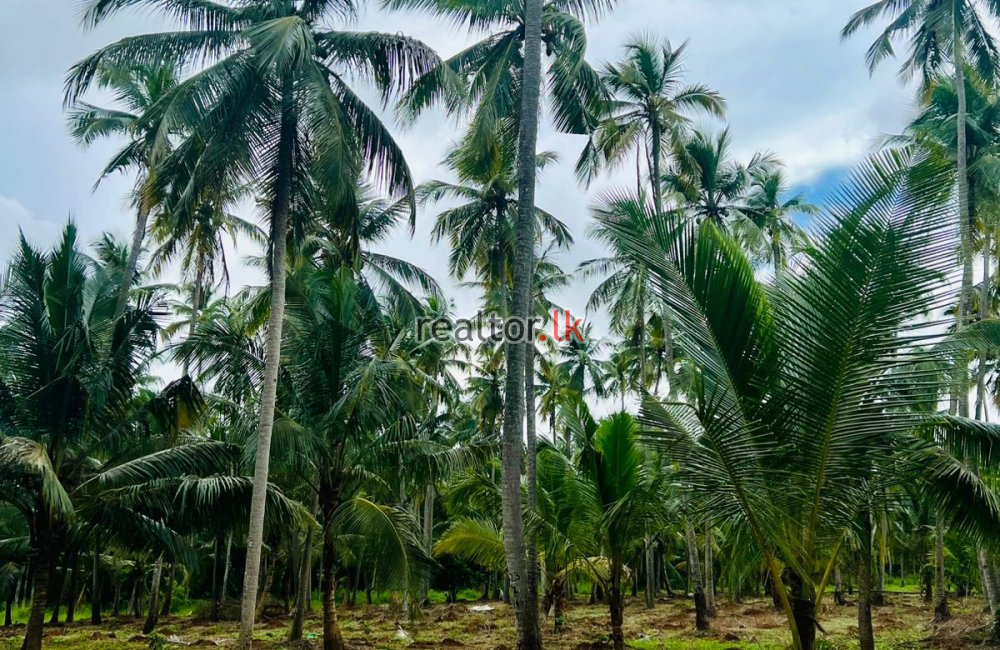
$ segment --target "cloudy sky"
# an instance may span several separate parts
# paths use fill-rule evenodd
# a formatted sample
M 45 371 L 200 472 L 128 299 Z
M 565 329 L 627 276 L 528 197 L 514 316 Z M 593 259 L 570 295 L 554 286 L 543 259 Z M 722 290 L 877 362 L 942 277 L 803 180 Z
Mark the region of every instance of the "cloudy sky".
M 688 40 L 688 80 L 710 84 L 726 97 L 738 155 L 745 158 L 757 150 L 770 150 L 786 162 L 788 175 L 800 189 L 819 196 L 837 183 L 883 133 L 897 133 L 912 113 L 912 94 L 896 81 L 892 62 L 870 78 L 862 56 L 871 35 L 865 33 L 848 43 L 840 42 L 839 29 L 866 0 L 620 0 L 618 10 L 589 27 L 589 59 L 595 63 L 618 58 L 622 42 L 639 31 L 669 39 L 675 44 Z M 62 84 L 67 68 L 94 49 L 129 34 L 164 30 L 168 25 L 148 13 L 128 13 L 98 29 L 87 33 L 78 28 L 79 4 L 74 0 L 0 0 L 7 29 L 0 43 L 0 268 L 9 256 L 19 228 L 35 243 L 49 244 L 70 215 L 89 241 L 105 230 L 123 238 L 130 232 L 132 216 L 125 199 L 131 180 L 118 177 L 108 179 L 94 192 L 93 184 L 115 145 L 103 142 L 83 152 L 68 139 L 62 105 Z M 600 254 L 599 247 L 587 240 L 588 206 L 598 192 L 627 182 L 624 178 L 605 178 L 586 191 L 576 184 L 571 170 L 584 141 L 582 137 L 562 135 L 544 127 L 538 147 L 560 153 L 561 164 L 548 169 L 538 190 L 539 204 L 569 223 L 578 245 L 560 260 L 571 271 L 580 261 Z M 418 181 L 448 177 L 438 163 L 461 127 L 439 113 L 430 113 L 406 130 L 394 128 Z M 425 14 L 381 12 L 374 1 L 352 28 L 407 33 L 420 38 L 446 57 L 470 41 L 468 35 Z M 387 245 L 387 250 L 424 267 L 445 284 L 463 314 L 474 308 L 476 297 L 446 281 L 447 248 L 430 246 L 428 236 L 434 213 L 422 212 L 414 239 L 402 232 Z M 580 281 L 560 297 L 561 305 L 582 313 L 591 284 Z M 256 273 L 239 265 L 233 271 L 234 285 L 261 282 Z M 256 252 L 243 246 L 232 259 Z

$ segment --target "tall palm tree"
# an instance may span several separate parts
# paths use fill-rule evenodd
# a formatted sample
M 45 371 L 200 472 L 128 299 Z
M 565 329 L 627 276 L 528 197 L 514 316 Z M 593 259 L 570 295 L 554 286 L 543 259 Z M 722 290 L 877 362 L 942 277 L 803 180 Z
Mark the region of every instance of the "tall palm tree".
M 737 237 L 755 259 L 771 266 L 777 275 L 787 270 L 789 259 L 796 253 L 806 249 L 809 244 L 809 238 L 805 230 L 794 220 L 797 215 L 809 216 L 818 214 L 818 207 L 808 202 L 802 193 L 787 197 L 788 187 L 784 175 L 780 169 L 760 171 L 754 175 L 746 202 L 746 218 L 736 223 Z
M 134 196 L 137 212 L 127 263 L 123 272 L 129 281 L 122 284 L 117 301 L 116 313 L 122 314 L 125 310 L 132 281 L 135 277 L 150 214 L 156 201 L 150 193 L 150 176 L 155 133 L 154 126 L 145 119 L 145 115 L 155 104 L 174 90 L 179 82 L 177 67 L 171 58 L 143 63 L 129 62 L 101 64 L 95 71 L 97 88 L 111 92 L 121 107 L 112 109 L 98 107 L 78 100 L 71 103 L 69 122 L 72 137 L 85 147 L 99 139 L 123 136 L 128 142 L 115 154 L 103 170 L 101 178 L 115 172 L 137 171 Z
M 631 37 L 624 47 L 625 55 L 621 62 L 606 64 L 600 78 L 611 94 L 601 119 L 590 138 L 577 164 L 577 175 L 588 183 L 606 166 L 615 167 L 623 163 L 635 152 L 638 159 L 646 159 L 654 206 L 657 213 L 663 212 L 663 196 L 660 181 L 664 163 L 664 146 L 689 120 L 685 113 L 692 110 L 700 110 L 719 117 L 724 114 L 726 102 L 717 92 L 702 84 L 683 86 L 685 44 L 673 49 L 668 41 L 663 43 L 642 35 Z
M 918 73 L 926 87 L 947 62 L 951 63 L 957 97 L 956 130 L 956 164 L 963 275 L 956 322 L 959 329 L 965 326 L 970 316 L 973 278 L 972 239 L 973 217 L 970 207 L 966 122 L 967 102 L 965 76 L 966 63 L 971 64 L 984 80 L 996 79 L 998 69 L 998 45 L 985 21 L 1000 19 L 1000 4 L 994 0 L 879 0 L 853 15 L 842 31 L 842 38 L 848 38 L 861 29 L 887 19 L 888 24 L 866 52 L 866 62 L 871 72 L 886 59 L 895 56 L 894 40 L 900 38 L 908 40 L 909 51 L 899 70 L 900 77 L 905 80 Z M 960 396 L 958 407 L 960 415 L 968 415 L 968 397 Z M 965 391 L 964 380 L 956 390 L 960 393 Z
M 483 39 L 446 60 L 414 84 L 399 103 L 399 111 L 405 120 L 411 120 L 433 105 L 442 104 L 452 113 L 471 112 L 469 131 L 463 139 L 473 156 L 487 153 L 499 136 L 511 147 L 517 143 L 523 104 L 522 90 L 529 87 L 528 66 L 532 66 L 530 42 L 534 37 L 533 29 L 537 26 L 545 43 L 544 60 L 548 65 L 543 69 L 539 58 L 539 82 L 544 75 L 556 126 L 563 132 L 586 134 L 592 126 L 592 114 L 603 93 L 598 75 L 585 60 L 587 41 L 583 20 L 600 15 L 614 6 L 617 0 L 542 1 L 538 21 L 527 13 L 531 6 L 517 0 L 502 0 L 485 4 L 478 0 L 382 0 L 382 6 L 392 9 L 412 8 L 427 11 L 441 18 L 485 35 Z
M 708 220 L 724 228 L 738 219 L 749 217 L 748 195 L 755 177 L 774 171 L 778 162 L 772 155 L 765 153 L 756 153 L 747 164 L 732 159 L 732 137 L 730 129 L 726 128 L 716 135 L 697 130 L 672 140 L 672 162 L 661 179 L 666 190 L 676 195 L 680 207 L 696 220 Z
M 437 214 L 431 239 L 436 242 L 447 239 L 451 250 L 449 257 L 449 274 L 462 281 L 471 270 L 487 294 L 495 293 L 509 300 L 514 253 L 514 223 L 519 205 L 517 198 L 517 182 L 514 154 L 510 149 L 498 146 L 488 158 L 485 170 L 466 154 L 467 147 L 455 148 L 445 161 L 457 174 L 459 183 L 432 180 L 417 187 L 417 198 L 423 203 L 458 200 L 462 203 Z M 568 228 L 560 219 L 536 206 L 536 239 L 547 237 L 558 247 L 568 248 L 573 240 Z M 557 159 L 553 153 L 545 152 L 537 156 L 538 173 Z M 499 313 L 509 313 L 509 304 L 499 304 Z
M 126 38 L 104 48 L 72 67 L 67 83 L 67 99 L 72 102 L 91 85 L 96 72 L 104 65 L 146 64 L 170 58 L 186 69 L 206 63 L 148 111 L 156 129 L 150 158 L 165 180 L 177 169 L 190 170 L 190 178 L 230 179 L 232 187 L 248 181 L 260 186 L 269 221 L 271 293 L 264 376 L 261 391 L 253 506 L 251 516 L 241 618 L 240 648 L 251 646 L 263 534 L 265 501 L 285 299 L 286 242 L 290 218 L 309 205 L 309 184 L 315 183 L 351 196 L 357 176 L 365 170 L 399 196 L 412 195 L 412 183 L 403 155 L 375 113 L 371 111 L 344 81 L 345 73 L 357 74 L 377 85 L 384 97 L 433 68 L 438 59 L 425 45 L 401 35 L 329 30 L 330 22 L 355 15 L 358 5 L 353 1 L 310 0 L 306 2 L 255 0 L 233 6 L 206 0 L 194 4 L 181 0 L 90 0 L 84 15 L 85 25 L 97 26 L 127 7 L 146 7 L 162 11 L 184 25 L 179 31 Z M 182 192 L 181 209 L 200 198 L 193 187 Z M 179 131 L 188 137 L 167 153 L 168 141 Z

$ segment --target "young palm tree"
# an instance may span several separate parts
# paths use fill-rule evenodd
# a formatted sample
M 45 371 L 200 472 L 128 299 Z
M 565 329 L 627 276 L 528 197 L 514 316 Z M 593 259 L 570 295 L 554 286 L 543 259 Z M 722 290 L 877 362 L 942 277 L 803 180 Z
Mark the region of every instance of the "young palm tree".
M 918 482 L 931 500 L 940 506 L 961 495 L 978 503 L 975 514 L 949 506 L 953 526 L 970 527 L 976 517 L 991 520 L 999 513 L 994 497 L 959 458 L 913 440 L 916 432 L 945 429 L 973 437 L 984 434 L 986 425 L 909 408 L 937 398 L 938 363 L 910 364 L 913 360 L 932 360 L 943 351 L 925 346 L 920 315 L 948 304 L 938 285 L 955 243 L 939 193 L 906 171 L 907 161 L 885 155 L 865 166 L 835 204 L 808 265 L 769 292 L 756 277 L 744 253 L 709 220 L 698 223 L 646 219 L 645 215 L 610 225 L 636 262 L 648 265 L 662 299 L 670 300 L 685 342 L 684 352 L 696 374 L 690 407 L 646 401 L 644 418 L 670 442 L 663 447 L 678 464 L 682 480 L 705 498 L 701 509 L 712 521 L 738 520 L 762 552 L 788 619 L 794 647 L 809 650 L 815 646 L 815 616 L 845 532 L 862 508 L 865 496 L 855 488 L 876 475 L 872 459 L 887 457 L 914 471 L 896 473 L 896 480 Z M 904 361 L 920 395 L 897 392 L 892 370 Z
M 156 133 L 152 124 L 145 120 L 145 114 L 159 101 L 175 89 L 179 81 L 177 68 L 171 59 L 153 61 L 147 64 L 131 62 L 100 65 L 96 71 L 97 88 L 111 92 L 121 107 L 116 109 L 101 108 L 82 101 L 73 101 L 69 121 L 72 137 L 86 147 L 99 139 L 113 137 L 125 137 L 128 143 L 114 155 L 102 172 L 102 178 L 114 172 L 137 171 L 134 200 L 137 212 L 127 263 L 123 272 L 130 281 L 123 283 L 117 301 L 116 314 L 124 313 L 146 233 L 148 218 L 156 202 L 150 192 L 151 159 Z
M 329 30 L 330 21 L 357 13 L 356 2 L 320 0 L 305 2 L 255 0 L 233 6 L 208 0 L 193 4 L 180 0 L 89 0 L 83 22 L 95 27 L 127 7 L 154 7 L 180 21 L 182 30 L 128 38 L 106 47 L 74 66 L 67 82 L 67 99 L 74 102 L 92 83 L 95 73 L 106 65 L 147 64 L 167 58 L 186 69 L 201 62 L 209 64 L 186 79 L 148 112 L 156 129 L 150 159 L 165 180 L 177 169 L 191 170 L 190 179 L 201 176 L 257 184 L 268 210 L 271 289 L 266 361 L 261 393 L 254 494 L 243 595 L 240 648 L 251 646 L 263 533 L 263 520 L 285 298 L 286 242 L 290 218 L 309 204 L 307 179 L 348 196 L 355 191 L 354 179 L 365 169 L 399 196 L 412 195 L 412 184 L 404 158 L 382 123 L 343 80 L 346 72 L 373 81 L 385 97 L 434 67 L 437 57 L 424 45 L 405 36 Z M 170 152 L 165 151 L 168 141 L 179 131 L 188 137 Z M 200 198 L 198 191 L 183 191 L 181 209 Z
M 625 413 L 618 413 L 601 422 L 594 435 L 591 446 L 584 450 L 579 461 L 582 472 L 592 484 L 599 514 L 595 530 L 609 567 L 606 581 L 611 627 L 611 640 L 615 650 L 622 650 L 625 646 L 623 630 L 624 597 L 623 584 L 628 569 L 625 562 L 642 551 L 645 537 L 664 528 L 667 509 L 664 502 L 669 478 L 657 458 L 646 452 L 637 440 L 638 426 L 633 417 Z
M 604 167 L 615 167 L 625 162 L 635 151 L 637 158 L 646 159 L 655 211 L 663 212 L 663 198 L 660 180 L 665 162 L 663 153 L 665 142 L 669 151 L 669 142 L 688 121 L 686 111 L 699 110 L 721 117 L 725 110 L 725 99 L 705 85 L 681 86 L 684 73 L 683 61 L 686 44 L 673 49 L 669 42 L 661 43 L 644 36 L 634 36 L 625 44 L 625 58 L 617 64 L 607 64 L 601 74 L 602 81 L 612 96 L 605 108 L 606 113 L 596 127 L 577 164 L 577 175 L 588 184 Z

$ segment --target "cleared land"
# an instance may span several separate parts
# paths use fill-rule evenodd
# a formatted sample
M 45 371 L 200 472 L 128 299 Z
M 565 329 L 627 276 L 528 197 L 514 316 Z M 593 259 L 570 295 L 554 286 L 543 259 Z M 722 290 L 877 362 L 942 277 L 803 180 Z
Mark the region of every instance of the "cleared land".
M 341 627 L 350 646 L 361 649 L 465 648 L 487 650 L 511 650 L 514 644 L 512 620 L 506 605 L 491 602 L 492 611 L 476 612 L 469 608 L 477 603 L 432 606 L 418 621 L 405 625 L 405 635 L 399 626 L 401 611 L 389 604 L 340 609 Z M 652 613 L 643 609 L 640 599 L 632 599 L 626 611 L 625 631 L 631 647 L 643 650 L 686 650 L 785 649 L 787 640 L 784 618 L 766 601 L 753 601 L 741 604 L 721 603 L 711 632 L 697 635 L 693 630 L 693 605 L 687 600 L 664 600 Z M 953 619 L 944 625 L 931 625 L 931 609 L 913 594 L 891 594 L 889 605 L 874 609 L 877 645 L 880 649 L 957 648 L 983 647 L 988 617 L 979 598 L 952 600 Z M 142 620 L 126 617 L 110 620 L 98 628 L 82 622 L 46 629 L 46 648 L 106 650 L 124 648 L 234 647 L 238 629 L 236 622 L 212 623 L 191 616 L 166 619 L 153 639 L 141 635 Z M 604 647 L 607 636 L 607 612 L 604 606 L 587 604 L 580 598 L 569 606 L 564 633 L 558 635 L 551 632 L 551 621 L 546 622 L 546 648 L 552 650 L 588 650 Z M 842 607 L 828 605 L 820 621 L 827 633 L 822 648 L 841 650 L 857 648 L 856 611 L 852 602 Z M 286 641 L 290 619 L 267 616 L 258 629 L 259 648 L 274 649 L 296 647 Z M 24 627 L 0 629 L 0 650 L 17 650 Z M 320 621 L 316 614 L 307 622 L 305 643 L 300 648 L 319 647 Z

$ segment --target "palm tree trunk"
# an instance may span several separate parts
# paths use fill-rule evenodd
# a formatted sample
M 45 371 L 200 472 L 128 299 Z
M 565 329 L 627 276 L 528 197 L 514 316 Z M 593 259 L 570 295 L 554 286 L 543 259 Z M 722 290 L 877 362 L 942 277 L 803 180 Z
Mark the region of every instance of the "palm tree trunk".
M 270 450 L 274 416 L 285 301 L 286 269 L 286 234 L 291 198 L 294 146 L 297 122 L 293 104 L 291 78 L 285 80 L 282 95 L 283 107 L 278 146 L 275 188 L 271 217 L 270 310 L 267 331 L 265 353 L 265 365 L 260 406 L 244 580 L 241 607 L 239 650 L 250 650 L 252 643 L 264 526 L 264 519 L 269 469 Z
M 100 558 L 100 541 L 95 538 L 93 547 L 92 568 L 91 620 L 91 624 L 99 626 L 102 622 L 101 581 Z
M 76 587 L 77 583 L 77 573 L 78 551 L 74 550 L 70 555 L 70 559 L 68 564 L 66 581 L 68 586 L 66 590 L 66 602 L 67 610 L 65 622 L 70 623 L 75 622 L 75 613 L 76 603 L 78 595 Z
M 264 557 L 262 564 L 262 572 L 263 578 L 261 587 L 258 595 L 255 613 L 255 621 L 261 618 L 271 590 L 276 566 L 276 559 L 272 553 Z
M 432 556 L 433 542 L 434 509 L 435 489 L 433 484 L 429 483 L 425 488 L 425 492 L 423 506 L 423 542 L 425 550 L 429 557 Z M 421 587 L 421 604 L 425 605 L 429 603 L 429 599 L 430 577 L 422 578 Z
M 935 580 L 934 587 L 935 599 L 934 622 L 944 622 L 950 618 L 950 613 L 946 585 L 944 559 L 944 528 L 943 517 L 939 511 L 935 527 Z
M 984 270 L 982 284 L 980 290 L 979 318 L 982 322 L 989 318 L 991 297 L 992 276 L 991 271 L 991 229 L 989 225 L 984 228 L 985 234 L 984 248 L 982 257 Z M 988 420 L 986 405 L 986 374 L 987 352 L 985 348 L 981 348 L 977 373 L 977 393 L 975 409 L 975 419 Z
M 221 620 L 221 597 L 219 581 L 219 575 L 220 555 L 222 551 L 222 544 L 221 535 L 216 535 L 214 542 L 214 551 L 212 556 L 211 591 L 212 603 L 211 616 L 211 620 L 217 622 Z
M 163 564 L 163 554 L 161 553 L 155 562 L 152 577 L 148 613 L 143 629 L 143 634 L 149 635 L 155 628 L 157 624 L 159 616 L 159 601 L 160 587 Z
M 969 197 L 970 191 L 967 164 L 967 140 L 966 125 L 967 101 L 965 85 L 963 39 L 957 36 L 953 41 L 953 52 L 957 101 L 956 129 L 957 141 L 956 164 L 958 183 L 958 197 L 961 239 L 962 278 L 956 331 L 960 331 L 966 326 L 971 306 L 971 297 L 973 281 L 972 220 Z M 967 417 L 969 413 L 968 387 L 966 382 L 967 368 L 964 358 L 960 358 L 960 367 L 957 374 L 958 412 L 960 416 Z M 955 16 L 955 23 L 959 22 L 959 16 Z
M 202 295 L 202 286 L 204 274 L 203 268 L 203 264 L 199 261 L 193 288 L 192 289 L 192 301 L 190 318 L 188 326 L 188 339 L 192 338 L 195 333 Z M 183 362 L 183 374 L 189 377 L 189 362 L 186 356 Z
M 227 600 L 228 590 L 228 584 L 231 562 L 232 540 L 232 533 L 228 533 L 226 537 L 225 551 L 222 580 L 220 587 L 219 601 L 220 606 L 224 606 Z
M 859 588 L 857 608 L 858 612 L 859 650 L 875 650 L 872 617 L 872 577 L 871 572 L 873 559 L 872 554 L 872 529 L 870 512 L 866 509 L 859 515 L 860 531 L 860 556 L 858 576 Z
M 58 561 L 59 555 L 56 555 L 55 559 L 52 564 L 52 572 L 53 580 L 49 582 L 52 587 L 52 593 L 48 603 L 52 606 L 52 611 L 48 625 L 55 625 L 59 624 L 59 615 L 61 610 L 62 596 L 64 590 L 66 577 L 65 563 L 65 556 L 63 556 L 64 562 L 64 570 L 60 573 L 58 566 Z
M 700 631 L 708 630 L 710 626 L 706 600 L 699 563 L 699 552 L 694 527 L 690 521 L 685 521 L 685 532 L 689 555 L 688 566 L 688 573 L 694 595 L 696 622 L 696 629 Z
M 161 616 L 166 617 L 170 615 L 172 607 L 172 600 L 173 590 L 176 573 L 176 562 L 171 562 L 169 571 L 167 577 L 163 602 L 161 609 Z
M 313 536 L 313 527 L 309 526 L 306 533 L 299 569 L 298 584 L 295 613 L 289 639 L 293 642 L 302 640 L 304 621 L 308 601 L 312 598 L 309 589 L 309 576 L 311 572 Z
M 655 211 L 658 216 L 663 214 L 662 187 L 661 183 L 662 149 L 662 135 L 658 121 L 654 119 L 652 123 L 651 141 L 651 176 L 650 180 Z M 668 394 L 672 394 L 675 389 L 674 382 L 674 357 L 672 337 L 672 320 L 669 305 L 663 305 L 662 321 L 664 342 L 664 364 L 666 368 Z
M 331 522 L 340 504 L 340 488 L 331 480 L 327 470 L 321 479 L 320 496 L 320 506 L 322 514 L 322 580 L 323 636 L 323 650 L 345 650 L 346 646 L 339 627 L 336 610 L 336 573 L 338 560 L 336 542 L 336 532 Z
M 507 365 L 503 419 L 502 450 L 502 510 L 505 553 L 514 607 L 518 650 L 535 650 L 541 648 L 537 598 L 527 583 L 531 578 L 524 536 L 524 526 L 520 495 L 520 477 L 524 454 L 522 443 L 524 414 L 524 385 L 526 346 L 521 342 L 508 341 L 506 345 Z M 518 182 L 518 208 L 513 275 L 513 317 L 519 319 L 526 334 L 533 294 L 532 260 L 535 231 L 535 195 L 537 134 L 540 105 L 542 0 L 525 0 L 524 57 L 522 80 L 519 137 L 517 156 Z
M 609 587 L 608 600 L 611 630 L 611 639 L 614 650 L 624 650 L 625 646 L 623 628 L 624 596 L 621 587 L 621 568 L 616 569 L 612 569 L 612 575 L 611 584 Z
M 46 549 L 41 549 L 34 558 L 34 582 L 31 600 L 31 608 L 25 634 L 22 650 L 41 650 L 42 645 L 44 617 L 47 605 L 49 584 L 54 579 L 55 565 L 50 563 L 50 551 Z
M 707 613 L 710 618 L 714 618 L 716 615 L 714 585 L 714 543 L 712 530 L 710 525 L 707 525 L 705 532 L 705 562 L 704 573 L 706 608 Z
M 528 512 L 537 513 L 537 446 L 536 407 L 534 378 L 535 354 L 533 337 L 529 336 L 525 348 L 525 400 L 526 422 L 526 491 Z M 528 594 L 527 603 L 535 603 L 535 612 L 538 608 L 540 569 L 537 541 L 534 536 L 529 533 L 526 543 L 526 555 L 528 574 L 526 585 Z M 534 253 L 532 249 L 532 278 L 534 275 Z
M 127 307 L 130 290 L 135 279 L 138 265 L 138 259 L 141 253 L 143 241 L 145 237 L 146 229 L 149 213 L 145 199 L 140 193 L 138 210 L 131 243 L 121 286 L 119 288 L 114 315 L 115 321 L 123 315 Z
M 846 605 L 846 600 L 844 596 L 843 580 L 839 562 L 834 571 L 835 587 L 834 595 L 835 603 L 841 606 Z
M 645 607 L 649 610 L 654 609 L 656 600 L 656 571 L 655 552 L 656 548 L 654 538 L 646 536 L 645 545 Z
M 977 550 L 977 561 L 980 574 L 983 596 L 986 601 L 991 614 L 996 615 L 998 611 L 996 599 L 996 586 L 993 581 L 993 576 L 990 567 L 988 554 L 984 547 L 980 546 Z

